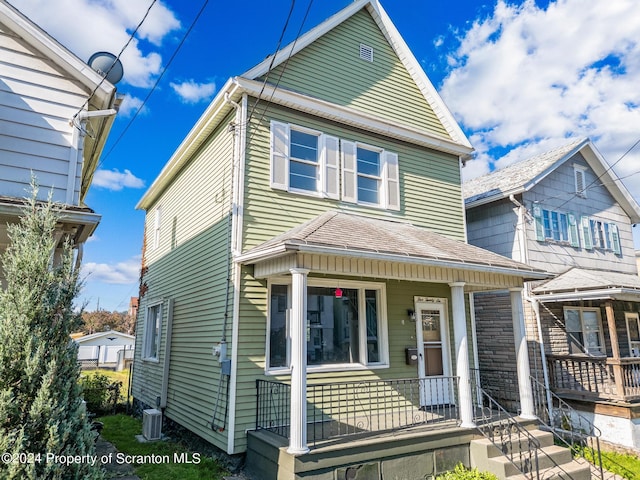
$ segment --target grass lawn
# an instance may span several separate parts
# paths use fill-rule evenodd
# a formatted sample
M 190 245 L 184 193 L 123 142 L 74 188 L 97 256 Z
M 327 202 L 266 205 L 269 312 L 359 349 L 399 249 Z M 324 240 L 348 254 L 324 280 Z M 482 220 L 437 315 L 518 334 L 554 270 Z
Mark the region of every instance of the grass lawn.
M 121 402 L 127 402 L 127 395 L 129 387 L 130 375 L 129 369 L 125 369 L 121 371 L 117 371 L 109 369 L 88 369 L 81 371 L 81 377 L 90 376 L 96 374 L 100 374 L 108 377 L 111 382 L 118 381 L 122 382 L 122 387 L 120 391 L 121 397 L 122 397 Z M 133 398 L 129 397 L 129 402 L 132 402 Z
M 613 473 L 615 473 L 623 477 L 628 480 L 640 480 L 640 459 L 636 456 L 606 451 L 601 452 L 603 467 L 607 470 Z
M 172 441 L 161 441 L 145 443 L 139 443 L 134 436 L 142 433 L 142 421 L 123 414 L 118 414 L 97 419 L 105 424 L 101 434 L 105 439 L 114 444 L 118 451 L 124 454 L 134 456 L 168 455 L 170 461 L 157 464 L 150 464 L 134 465 L 136 474 L 143 480 L 221 480 L 224 475 L 230 475 L 216 461 L 196 452 L 191 452 L 178 442 Z M 188 459 L 195 463 L 181 463 L 179 458 Z

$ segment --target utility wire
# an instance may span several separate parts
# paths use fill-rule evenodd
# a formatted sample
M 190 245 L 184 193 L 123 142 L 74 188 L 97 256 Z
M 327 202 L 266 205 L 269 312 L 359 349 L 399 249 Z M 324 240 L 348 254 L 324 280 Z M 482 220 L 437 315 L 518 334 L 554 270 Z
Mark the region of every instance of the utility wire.
M 151 9 L 157 0 L 152 0 L 143 17 L 136 27 L 132 32 L 129 38 L 116 57 L 116 58 L 105 74 L 102 79 L 99 83 L 94 89 L 80 108 L 73 117 L 73 121 L 79 115 L 88 104 L 90 99 L 100 87 L 106 80 L 106 78 L 131 42 L 140 28 L 146 20 L 149 14 Z
M 153 93 L 169 67 L 173 61 L 197 22 L 203 13 L 210 0 L 205 0 L 202 5 L 198 13 L 187 30 L 165 66 L 162 70 L 151 89 L 126 126 L 111 146 L 107 153 L 103 156 L 96 169 L 102 165 L 122 139 L 146 104 L 150 97 Z

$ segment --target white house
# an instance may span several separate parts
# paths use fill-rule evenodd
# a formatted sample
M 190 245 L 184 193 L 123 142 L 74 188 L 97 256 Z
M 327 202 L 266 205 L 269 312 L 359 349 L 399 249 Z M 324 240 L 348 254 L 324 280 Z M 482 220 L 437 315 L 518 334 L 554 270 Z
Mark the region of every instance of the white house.
M 135 336 L 111 330 L 78 337 L 74 341 L 79 345 L 78 360 L 84 364 L 94 365 L 97 367 L 112 367 L 118 370 L 123 370 L 125 364 L 125 360 L 133 358 L 133 353 L 135 342 Z

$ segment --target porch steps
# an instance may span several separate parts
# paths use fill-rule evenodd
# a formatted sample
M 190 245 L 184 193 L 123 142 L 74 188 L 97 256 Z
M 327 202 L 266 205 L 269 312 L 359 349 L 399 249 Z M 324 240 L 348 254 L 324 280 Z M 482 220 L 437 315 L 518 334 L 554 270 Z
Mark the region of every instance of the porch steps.
M 551 433 L 536 429 L 528 431 L 540 442 L 540 449 L 538 453 L 538 468 L 539 478 L 547 480 L 591 480 L 591 471 L 590 466 L 586 461 L 580 462 L 572 459 L 571 451 L 567 448 L 554 445 L 553 437 Z M 471 465 L 482 471 L 487 471 L 493 473 L 501 480 L 524 480 L 529 478 L 521 473 L 515 465 L 519 465 L 526 472 L 526 463 L 529 458 L 528 453 L 519 451 L 520 445 L 515 440 L 510 444 L 513 451 L 513 464 L 501 450 L 487 438 L 473 440 L 470 445 L 470 455 Z M 538 478 L 534 473 L 533 478 Z

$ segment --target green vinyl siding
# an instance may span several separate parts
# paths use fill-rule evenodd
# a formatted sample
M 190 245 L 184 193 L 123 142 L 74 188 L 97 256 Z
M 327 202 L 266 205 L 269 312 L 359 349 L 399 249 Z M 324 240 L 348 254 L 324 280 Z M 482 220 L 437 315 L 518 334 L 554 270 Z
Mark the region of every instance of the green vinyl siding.
M 353 129 L 270 104 L 266 113 L 263 109 L 265 104 L 259 103 L 249 126 L 245 179 L 243 245 L 245 251 L 328 210 L 334 209 L 360 213 L 382 218 L 395 218 L 421 226 L 455 239 L 464 240 L 464 216 L 460 184 L 460 171 L 458 157 Z M 394 212 L 374 207 L 367 207 L 330 199 L 301 195 L 270 188 L 269 123 L 271 119 L 318 130 L 341 139 L 361 142 L 397 153 L 400 173 L 400 211 Z
M 148 269 L 143 279 L 148 290 L 141 299 L 137 327 L 136 362 L 134 367 L 133 392 L 136 398 L 153 407 L 161 393 L 162 372 L 164 366 L 169 299 L 173 299 L 173 315 L 166 415 L 226 451 L 227 433 L 214 432 L 209 426 L 214 410 L 220 384 L 220 365 L 212 354 L 212 347 L 222 339 L 227 273 L 227 246 L 230 222 L 229 213 L 233 135 L 226 130 L 230 117 L 222 123 L 182 170 L 174 178 L 147 213 L 145 262 Z M 146 307 L 159 299 L 163 303 L 162 333 L 157 363 L 141 361 L 138 352 L 142 352 Z M 160 243 L 156 249 L 152 247 L 155 211 L 159 205 L 161 209 Z M 223 390 L 220 402 L 226 402 L 226 394 Z M 230 321 L 225 335 L 231 337 Z M 227 404 L 221 403 L 221 412 L 225 410 Z M 232 306 L 229 302 L 228 310 L 230 318 Z M 229 298 L 233 298 L 232 287 Z
M 417 127 L 441 136 L 451 138 L 431 107 L 367 10 L 362 10 L 303 49 L 268 74 L 268 82 L 278 83 L 279 87 L 303 93 L 310 96 Z M 374 62 L 368 62 L 359 57 L 360 43 L 374 48 Z

